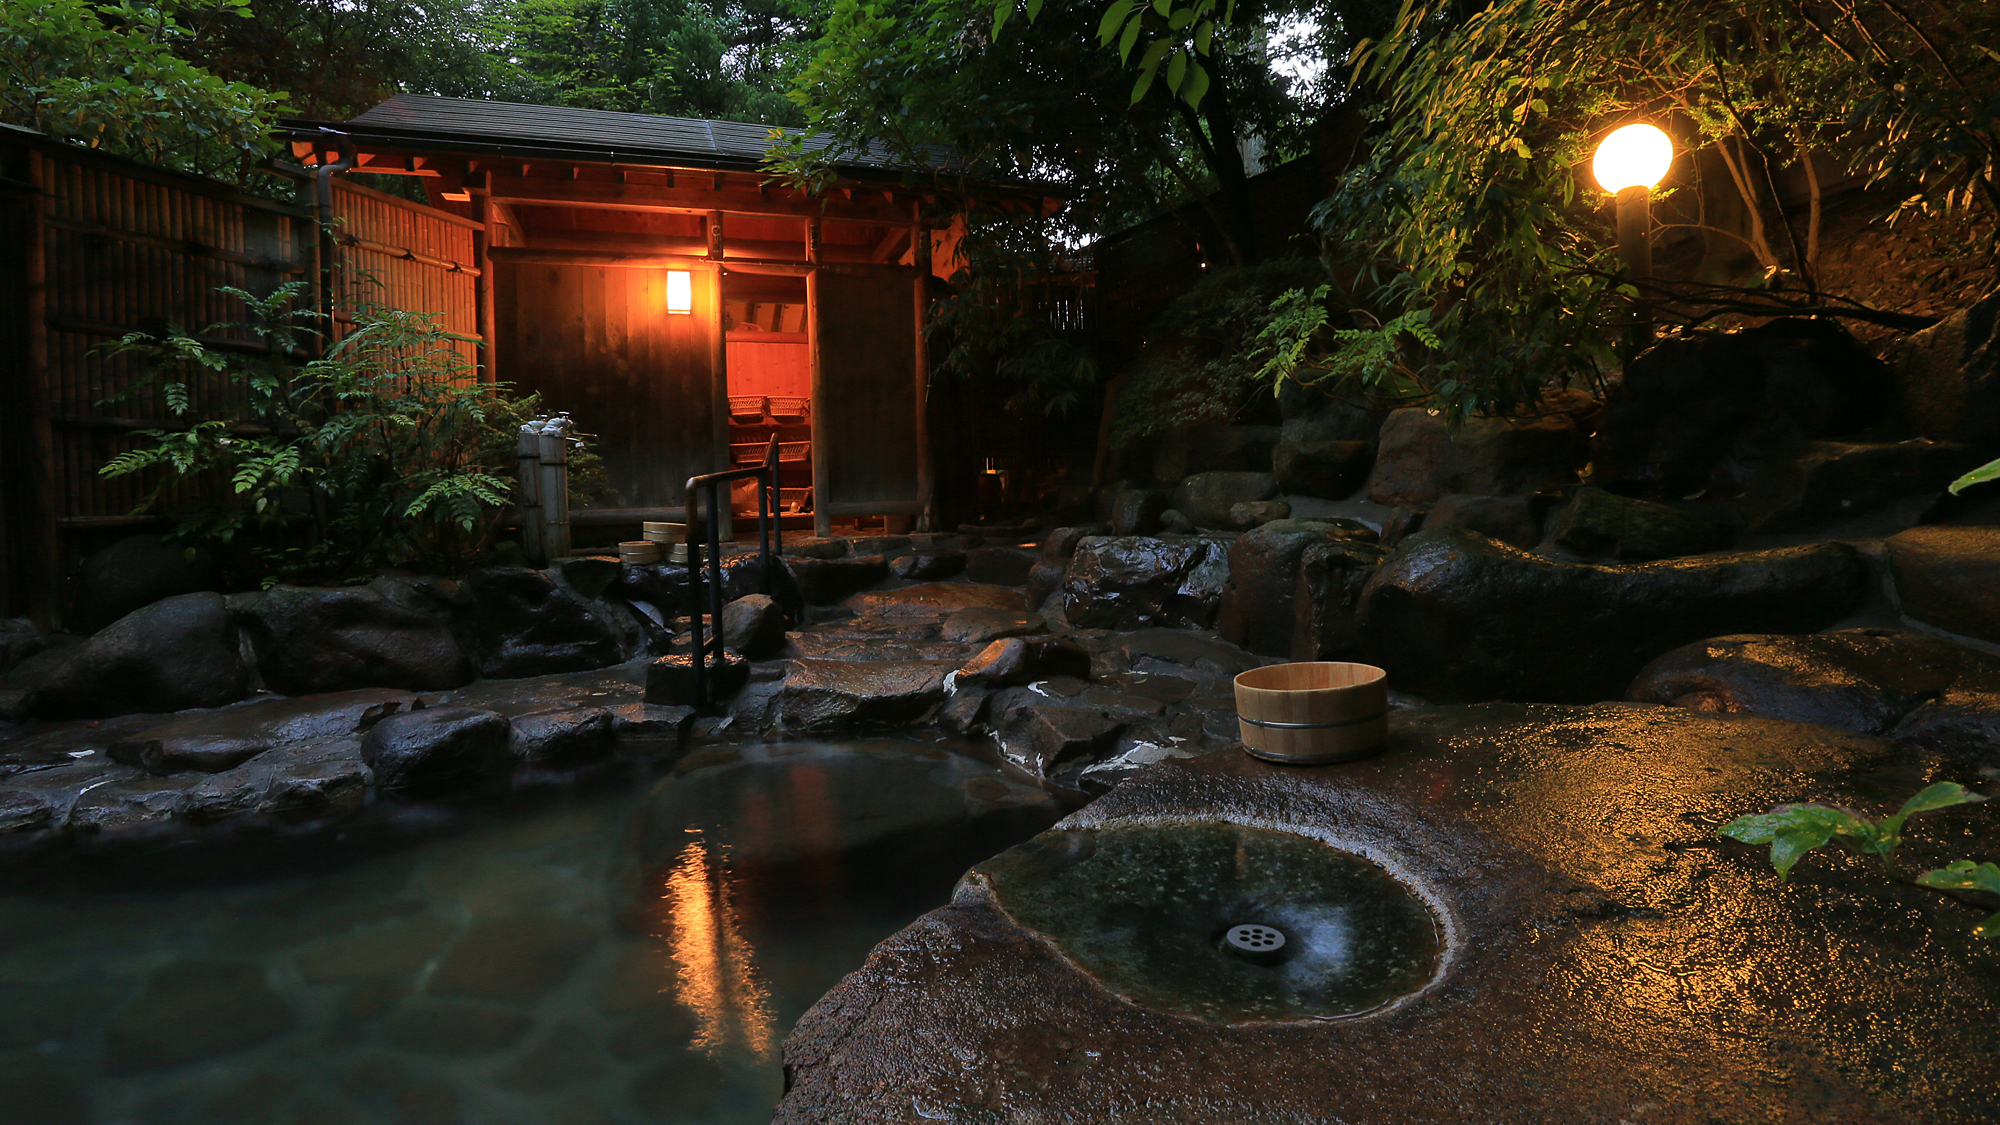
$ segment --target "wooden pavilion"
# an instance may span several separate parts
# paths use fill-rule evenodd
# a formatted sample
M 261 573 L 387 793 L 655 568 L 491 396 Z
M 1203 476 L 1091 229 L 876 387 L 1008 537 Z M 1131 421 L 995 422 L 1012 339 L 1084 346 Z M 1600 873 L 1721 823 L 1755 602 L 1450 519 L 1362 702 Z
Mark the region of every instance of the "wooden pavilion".
M 471 291 L 448 326 L 478 341 L 481 376 L 535 392 L 597 439 L 614 492 L 599 504 L 572 512 L 577 524 L 632 525 L 648 519 L 680 519 L 685 478 L 758 456 L 774 432 L 783 444 L 783 506 L 810 514 L 816 534 L 830 534 L 833 520 L 885 516 L 894 527 L 929 518 L 934 496 L 925 407 L 928 375 L 921 329 L 931 276 L 949 276 L 968 210 L 976 206 L 1019 214 L 1047 213 L 1058 202 L 1028 184 L 967 184 L 951 169 L 918 169 L 873 152 L 836 162 L 833 186 L 813 197 L 774 183 L 760 165 L 773 131 L 747 124 L 400 94 L 348 122 L 286 121 L 294 156 L 307 167 L 419 177 L 435 222 L 459 221 L 471 232 L 468 262 L 441 261 Z M 407 263 L 415 236 L 381 242 L 335 234 L 355 271 Z

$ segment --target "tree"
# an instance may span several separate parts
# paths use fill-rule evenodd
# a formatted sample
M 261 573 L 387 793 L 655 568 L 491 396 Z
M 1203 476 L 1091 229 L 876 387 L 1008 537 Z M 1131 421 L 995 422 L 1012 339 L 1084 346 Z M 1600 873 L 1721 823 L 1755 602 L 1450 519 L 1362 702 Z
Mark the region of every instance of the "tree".
M 994 20 L 992 4 L 959 0 L 835 0 L 794 94 L 811 129 L 830 135 L 841 152 L 879 143 L 936 173 L 1014 176 L 1050 182 L 1068 195 L 1067 223 L 1073 236 L 1106 231 L 1184 200 L 1199 200 L 1209 222 L 1205 239 L 1219 262 L 1247 262 L 1257 258 L 1255 215 L 1248 201 L 1245 142 L 1255 137 L 1278 159 L 1304 151 L 1314 127 L 1345 97 L 1339 83 L 1292 77 L 1275 67 L 1273 36 L 1283 28 L 1303 28 L 1317 50 L 1339 56 L 1383 10 L 1380 5 L 1319 0 L 1245 0 L 1236 6 L 1234 22 L 1213 32 L 1204 59 L 1208 82 L 1197 105 L 1161 86 L 1136 91 L 1117 53 L 1098 44 L 1103 12 L 1088 5 L 1037 6 L 1032 20 Z M 801 149 L 777 163 L 786 174 L 801 175 Z
M 144 0 L 0 0 L 0 120 L 82 144 L 182 170 L 245 180 L 258 160 L 276 149 L 268 135 L 284 98 L 194 65 L 175 53 L 192 38 L 186 18 L 243 19 L 248 13 L 246 0 L 181 0 L 177 3 L 149 3 Z
M 1997 209 L 1995 164 L 2000 152 L 2000 11 L 1976 0 L 1886 0 L 1820 7 L 1783 0 L 1671 0 L 1639 5 L 1600 0 L 1499 0 L 1459 22 L 1435 5 L 1406 3 L 1392 32 L 1357 52 L 1355 74 L 1382 98 L 1383 122 L 1369 159 L 1319 212 L 1321 232 L 1355 267 L 1354 284 L 1325 311 L 1298 301 L 1290 332 L 1275 339 L 1279 374 L 1305 367 L 1368 386 L 1419 378 L 1453 416 L 1520 405 L 1546 384 L 1593 376 L 1614 361 L 1608 328 L 1622 300 L 1639 294 L 1616 276 L 1604 196 L 1580 172 L 1597 137 L 1632 118 L 1652 119 L 1676 134 L 1679 149 L 1714 149 L 1752 216 L 1747 236 L 1709 230 L 1710 237 L 1746 238 L 1767 272 L 1752 288 L 1648 285 L 1644 295 L 1693 322 L 1720 310 L 1852 316 L 1915 325 L 1819 292 L 1813 277 L 1820 216 L 1812 152 L 1835 154 L 1908 207 Z M 1816 188 L 1803 228 L 1778 204 L 1777 175 L 1795 163 Z M 1299 342 L 1317 332 L 1333 347 L 1317 358 Z
M 801 115 L 784 94 L 800 62 L 811 23 L 785 0 L 507 0 L 482 8 L 471 33 L 477 44 L 477 58 L 469 67 L 431 77 L 425 85 L 431 92 L 570 106 L 783 125 L 800 123 Z
M 228 78 L 287 95 L 291 110 L 302 117 L 338 120 L 361 113 L 405 86 L 440 71 L 465 70 L 470 60 L 469 32 L 472 22 L 466 0 L 243 0 L 241 19 L 210 12 L 189 20 L 192 33 L 181 53 Z

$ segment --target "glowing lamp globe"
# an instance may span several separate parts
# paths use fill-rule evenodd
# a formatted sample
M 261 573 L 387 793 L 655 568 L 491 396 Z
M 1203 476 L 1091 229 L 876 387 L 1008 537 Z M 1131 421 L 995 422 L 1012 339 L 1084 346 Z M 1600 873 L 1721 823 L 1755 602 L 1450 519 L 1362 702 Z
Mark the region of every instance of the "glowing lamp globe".
M 1592 171 L 1602 188 L 1614 194 L 1630 187 L 1652 188 L 1663 178 L 1671 165 L 1673 154 L 1671 141 L 1663 131 L 1654 126 L 1640 123 L 1628 125 L 1615 130 L 1600 143 L 1593 158 Z

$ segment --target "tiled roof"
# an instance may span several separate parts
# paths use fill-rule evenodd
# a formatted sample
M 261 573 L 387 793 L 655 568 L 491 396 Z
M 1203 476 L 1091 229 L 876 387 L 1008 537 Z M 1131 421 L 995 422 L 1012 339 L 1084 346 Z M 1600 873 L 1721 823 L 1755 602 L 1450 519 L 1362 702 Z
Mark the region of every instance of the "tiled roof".
M 757 170 L 771 142 L 771 127 L 743 123 L 399 93 L 348 122 L 288 121 L 287 126 L 308 129 L 322 124 L 339 129 L 364 142 L 501 155 L 565 156 L 586 161 L 670 164 L 732 170 Z M 873 146 L 860 154 L 844 153 L 835 162 L 836 168 L 896 173 L 918 167 L 892 158 L 885 148 Z M 950 153 L 938 149 L 935 167 L 951 168 Z M 827 141 L 815 135 L 806 142 L 807 149 L 825 150 Z

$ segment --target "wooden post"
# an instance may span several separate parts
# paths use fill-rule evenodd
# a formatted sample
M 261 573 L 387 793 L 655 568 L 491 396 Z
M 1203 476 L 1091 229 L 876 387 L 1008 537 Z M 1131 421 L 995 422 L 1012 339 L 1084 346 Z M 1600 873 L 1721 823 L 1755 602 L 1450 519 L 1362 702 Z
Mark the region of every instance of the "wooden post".
M 539 490 L 543 520 L 543 544 L 550 563 L 566 558 L 570 550 L 567 453 L 567 424 L 552 422 L 543 426 L 538 438 L 541 483 Z
M 490 172 L 483 172 L 478 174 L 479 186 L 471 185 L 472 175 L 467 177 L 472 196 L 473 217 L 482 225 L 474 233 L 474 264 L 480 272 L 474 280 L 477 331 L 482 340 L 479 378 L 489 384 L 497 381 L 497 344 L 495 310 L 495 279 L 493 262 L 490 252 L 493 239 L 494 207 L 490 200 Z
M 22 576 L 21 587 L 30 617 L 39 628 L 54 629 L 63 625 L 59 594 L 60 558 L 55 501 L 54 449 L 50 420 L 50 366 L 48 332 L 49 305 L 47 252 L 49 199 L 55 177 L 47 157 L 40 153 L 29 153 L 30 210 L 25 252 L 27 363 L 17 432 L 26 439 L 19 462 L 25 476 L 19 481 Z
M 821 424 L 825 392 L 819 314 L 820 271 L 816 267 L 806 273 L 806 326 L 808 335 L 809 391 L 814 424 L 810 455 L 815 536 L 826 537 L 831 535 L 831 520 L 826 489 L 828 460 L 825 428 Z M 817 223 L 810 223 L 809 249 L 817 243 Z
M 928 410 L 929 369 L 925 328 L 927 315 L 929 270 L 929 233 L 919 224 L 914 224 L 911 233 L 912 259 L 918 270 L 914 279 L 914 398 L 916 422 L 917 498 L 921 505 L 917 528 L 922 531 L 936 531 L 935 478 Z
M 702 271 L 703 283 L 699 322 L 705 327 L 709 346 L 711 440 L 714 451 L 711 471 L 718 472 L 732 468 L 730 444 L 726 345 L 723 324 L 722 271 L 718 268 Z M 714 517 L 720 542 L 733 540 L 733 502 L 726 491 Z M 719 239 L 720 225 L 718 219 L 711 228 Z M 715 248 L 719 254 L 720 246 L 717 241 Z
M 531 422 L 521 426 L 517 446 L 518 472 L 521 495 L 521 532 L 523 552 L 529 566 L 545 567 L 549 560 L 545 539 L 541 495 L 540 437 L 538 424 Z

